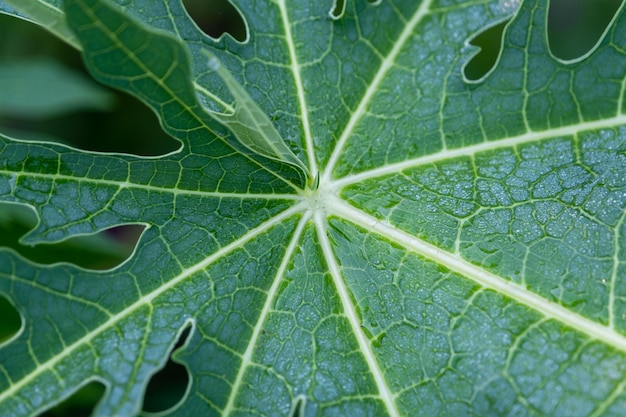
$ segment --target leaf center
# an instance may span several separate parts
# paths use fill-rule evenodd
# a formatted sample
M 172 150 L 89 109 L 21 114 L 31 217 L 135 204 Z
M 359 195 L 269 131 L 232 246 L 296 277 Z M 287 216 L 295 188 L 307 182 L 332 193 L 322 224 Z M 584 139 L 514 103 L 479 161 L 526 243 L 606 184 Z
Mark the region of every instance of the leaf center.
M 329 210 L 329 204 L 336 200 L 337 196 L 335 187 L 331 184 L 327 182 L 319 182 L 319 175 L 312 187 L 306 187 L 302 194 L 304 198 L 306 210 L 307 210 L 313 213 L 326 214 Z

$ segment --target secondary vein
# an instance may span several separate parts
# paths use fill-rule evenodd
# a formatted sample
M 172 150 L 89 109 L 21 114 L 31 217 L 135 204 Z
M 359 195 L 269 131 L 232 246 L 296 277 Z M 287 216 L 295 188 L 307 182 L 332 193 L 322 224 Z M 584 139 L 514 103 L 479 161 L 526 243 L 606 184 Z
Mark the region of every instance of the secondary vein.
M 280 9 L 282 22 L 284 27 L 287 46 L 291 60 L 291 69 L 294 79 L 300 111 L 306 146 L 307 156 L 309 160 L 309 167 L 311 176 L 315 179 L 318 169 L 314 151 L 314 145 L 311 130 L 308 112 L 308 108 L 305 96 L 303 84 L 301 77 L 299 64 L 296 52 L 288 14 L 285 2 L 285 0 L 279 0 L 277 3 Z
M 205 269 L 214 262 L 234 251 L 261 234 L 266 232 L 274 226 L 281 223 L 302 210 L 298 204 L 276 216 L 209 256 L 203 261 L 189 267 L 163 285 L 137 299 L 137 301 L 115 314 L 110 316 L 108 320 L 69 345 L 61 352 L 43 363 L 39 363 L 37 367 L 30 372 L 22 379 L 14 383 L 5 391 L 0 393 L 0 404 L 11 396 L 15 395 L 25 386 L 47 370 L 54 371 L 55 366 L 79 347 L 89 343 L 95 338 L 140 308 L 151 303 L 154 299 L 192 275 Z
M 401 416 L 393 399 L 393 395 L 386 381 L 383 373 L 372 350 L 370 342 L 365 335 L 361 328 L 361 324 L 345 284 L 341 276 L 340 268 L 334 255 L 332 247 L 326 232 L 326 224 L 323 211 L 316 211 L 314 218 L 314 222 L 321 248 L 327 263 L 328 268 L 345 311 L 348 320 L 369 368 L 377 386 L 380 396 L 388 411 L 390 416 L 395 417 Z
M 386 175 L 397 174 L 403 170 L 434 163 L 448 159 L 465 156 L 469 156 L 483 151 L 507 148 L 552 138 L 574 136 L 582 132 L 599 129 L 611 129 L 626 124 L 626 115 L 620 115 L 615 117 L 587 122 L 539 132 L 530 132 L 497 141 L 483 142 L 477 144 L 454 149 L 448 149 L 429 155 L 422 156 L 376 168 L 356 174 L 351 175 L 332 181 L 332 187 L 338 188 Z
M 272 284 L 268 292 L 267 297 L 243 356 L 230 396 L 222 414 L 225 417 L 230 416 L 234 409 L 234 404 L 236 396 L 241 386 L 245 372 L 252 361 L 252 357 L 264 325 L 272 307 L 275 303 L 277 294 L 290 261 L 296 249 L 305 226 L 309 220 L 309 216 L 307 212 L 299 222 L 295 232 L 287 248 Z
M 338 198 L 334 197 L 334 201 L 327 203 L 329 213 L 338 216 L 371 232 L 385 237 L 402 245 L 409 250 L 434 261 L 461 275 L 470 279 L 485 287 L 493 290 L 508 297 L 568 326 L 621 351 L 626 353 L 626 337 L 616 332 L 611 328 L 600 324 L 567 309 L 560 305 L 553 303 L 517 284 L 508 281 L 469 262 L 454 254 L 445 251 L 433 245 L 419 239 L 389 224 L 359 210 Z
M 351 134 L 360 120 L 366 112 L 367 107 L 373 98 L 385 76 L 393 64 L 400 51 L 413 33 L 416 26 L 429 11 L 431 0 L 424 0 L 418 8 L 415 13 L 407 24 L 390 52 L 381 63 L 378 71 L 370 84 L 356 109 L 350 118 L 333 151 L 323 175 L 321 181 L 326 182 L 330 182 L 332 176 L 332 172 Z

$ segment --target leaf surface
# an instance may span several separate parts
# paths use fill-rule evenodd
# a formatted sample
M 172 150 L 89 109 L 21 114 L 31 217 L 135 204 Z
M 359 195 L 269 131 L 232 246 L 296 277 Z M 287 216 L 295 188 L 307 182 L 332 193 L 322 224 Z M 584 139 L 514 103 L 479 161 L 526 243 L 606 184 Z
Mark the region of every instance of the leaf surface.
M 111 271 L 91 271 L 68 264 L 34 265 L 7 249 L 0 252 L 0 291 L 16 305 L 25 324 L 18 335 L 0 348 L 0 408 L 7 416 L 35 415 L 90 381 L 101 381 L 107 388 L 93 415 L 137 415 L 148 379 L 163 366 L 180 335 L 189 328 L 189 336 L 173 356 L 188 369 L 191 381 L 185 398 L 165 415 L 209 415 L 494 416 L 621 416 L 626 406 L 626 252 L 626 118 L 623 114 L 626 66 L 626 17 L 620 9 L 603 38 L 583 61 L 564 63 L 549 55 L 546 37 L 546 2 L 408 1 L 236 2 L 247 23 L 248 40 L 240 44 L 228 36 L 212 40 L 195 27 L 180 2 L 65 0 L 64 16 L 83 48 L 86 65 L 97 80 L 136 95 L 157 113 L 165 130 L 182 143 L 178 151 L 155 158 L 85 152 L 56 144 L 23 142 L 2 135 L 0 145 L 0 200 L 33 206 L 41 221 L 22 241 L 29 244 L 56 242 L 126 223 L 147 226 L 131 259 Z M 291 161 L 252 151 L 207 112 L 226 112 L 236 97 L 200 51 L 209 49 L 263 112 L 310 177 Z M 466 43 L 485 28 L 510 17 L 494 71 L 478 82 L 465 81 L 462 69 L 475 51 Z M 319 174 L 317 188 L 307 182 Z

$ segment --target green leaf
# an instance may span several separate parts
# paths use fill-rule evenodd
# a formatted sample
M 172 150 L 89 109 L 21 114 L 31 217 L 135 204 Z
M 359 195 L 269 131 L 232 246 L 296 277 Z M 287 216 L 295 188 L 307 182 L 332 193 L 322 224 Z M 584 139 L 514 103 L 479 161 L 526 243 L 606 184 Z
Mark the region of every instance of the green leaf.
M 216 40 L 203 34 L 185 12 L 182 2 L 65 0 L 65 17 L 81 44 L 87 66 L 96 79 L 137 96 L 157 113 L 165 130 L 182 144 L 177 151 L 155 158 L 87 152 L 57 144 L 25 142 L 0 135 L 0 200 L 32 207 L 40 221 L 21 241 L 26 244 L 54 243 L 126 223 L 146 226 L 132 257 L 116 268 L 98 272 L 69 264 L 35 265 L 8 249 L 0 251 L 0 291 L 22 315 L 22 330 L 0 348 L 0 411 L 9 416 L 37 415 L 95 380 L 107 386 L 93 413 L 97 416 L 139 415 L 147 383 L 170 357 L 187 368 L 190 380 L 185 397 L 164 415 L 198 416 L 297 415 L 312 416 L 621 416 L 626 406 L 626 94 L 626 15 L 621 7 L 600 41 L 582 60 L 563 62 L 550 55 L 546 32 L 547 2 L 455 1 L 305 1 L 234 2 L 246 20 L 249 37 L 243 44 L 226 35 Z M 467 43 L 487 28 L 508 19 L 498 60 L 486 77 L 468 83 L 462 70 L 477 51 Z M 243 126 L 262 125 L 258 138 L 242 139 L 239 131 L 214 119 L 213 113 L 229 114 L 240 106 L 255 113 Z M 219 74 L 207 64 L 206 49 L 229 71 Z M 22 10 L 56 2 L 26 1 Z
M 209 115 L 229 128 L 240 142 L 249 149 L 259 154 L 275 160 L 286 162 L 301 168 L 304 174 L 308 174 L 308 170 L 289 148 L 274 127 L 269 118 L 232 76 L 209 51 L 201 51 L 208 57 L 210 68 L 215 71 L 226 85 L 229 91 L 235 99 L 235 104 L 231 113 L 226 114 L 209 110 Z M 312 185 L 311 178 L 308 185 Z
M 52 263 L 61 261 L 70 262 L 87 268 L 108 269 L 124 261 L 129 255 L 128 243 L 117 240 L 107 234 L 103 234 L 92 236 L 79 236 L 56 245 L 48 245 L 26 246 L 18 244 L 19 238 L 32 228 L 35 223 L 33 213 L 29 210 L 24 210 L 23 206 L 8 204 L 2 204 L 0 212 L 0 243 L 4 247 L 9 247 L 26 257 L 41 263 Z
M 25 1 L 19 0 L 0 0 L 0 13 L 17 17 L 41 25 L 60 38 L 64 40 L 73 46 L 78 48 L 78 43 L 74 34 L 68 26 L 59 0 L 29 0 Z
M 222 140 L 227 146 L 235 148 L 244 146 L 263 156 L 278 160 L 281 165 L 272 171 L 293 187 L 301 187 L 306 181 L 306 173 L 294 154 L 290 160 L 285 160 L 288 150 L 268 120 L 262 120 L 252 100 L 242 103 L 245 94 L 239 90 L 235 97 L 237 101 L 233 120 L 225 116 L 218 117 L 216 112 L 207 113 L 199 104 L 192 84 L 187 52 L 175 39 L 161 32 L 142 29 L 138 22 L 130 20 L 114 7 L 92 1 L 82 2 L 65 2 L 70 23 L 86 51 L 84 55 L 86 63 L 96 78 L 107 84 L 133 93 L 154 109 L 161 118 L 164 129 L 174 137 L 188 142 L 192 133 L 199 141 Z M 267 152 L 267 147 L 251 146 L 250 127 L 254 124 L 263 127 L 265 136 L 269 133 L 274 133 L 273 147 L 282 153 Z M 216 126 L 212 119 L 218 119 L 234 133 L 235 137 L 229 140 L 228 132 Z M 234 89 L 234 81 L 230 81 L 227 88 Z M 223 78 L 226 70 L 219 72 Z M 248 109 L 242 115 L 240 111 Z M 278 143 L 283 148 L 277 148 Z
M 32 119 L 56 116 L 63 113 L 80 109 L 106 110 L 111 107 L 112 98 L 111 94 L 81 74 L 64 67 L 51 60 L 41 59 L 24 60 L 0 63 L 0 83 L 6 86 L 0 98 L 0 114 Z

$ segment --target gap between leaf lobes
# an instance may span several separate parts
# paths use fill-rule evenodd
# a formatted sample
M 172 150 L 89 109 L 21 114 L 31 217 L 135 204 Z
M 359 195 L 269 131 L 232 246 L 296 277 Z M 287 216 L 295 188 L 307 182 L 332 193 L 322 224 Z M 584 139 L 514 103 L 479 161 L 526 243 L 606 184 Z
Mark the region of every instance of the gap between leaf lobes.
M 345 0 L 335 0 L 332 9 L 329 11 L 329 15 L 334 19 L 339 19 L 344 16 L 342 15 L 344 14 L 346 5 Z
M 246 42 L 248 38 L 247 29 L 247 25 L 239 10 L 228 0 L 182 0 L 182 4 L 193 22 L 195 23 L 202 32 L 214 39 L 218 39 L 226 33 L 227 33 L 239 42 Z
M 496 65 L 502 50 L 504 29 L 511 19 L 508 18 L 482 30 L 470 39 L 469 43 L 479 48 L 463 67 L 463 73 L 468 82 L 478 82 L 488 75 L 492 71 Z

